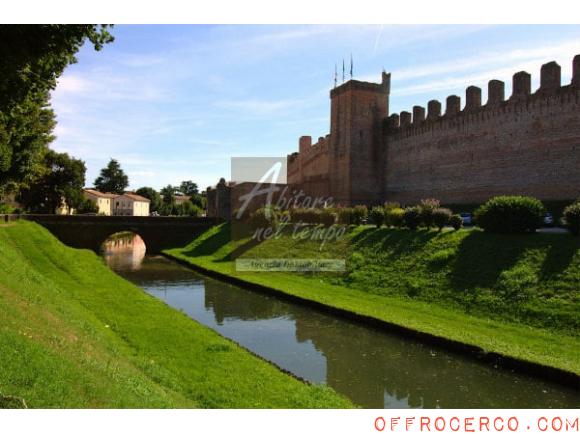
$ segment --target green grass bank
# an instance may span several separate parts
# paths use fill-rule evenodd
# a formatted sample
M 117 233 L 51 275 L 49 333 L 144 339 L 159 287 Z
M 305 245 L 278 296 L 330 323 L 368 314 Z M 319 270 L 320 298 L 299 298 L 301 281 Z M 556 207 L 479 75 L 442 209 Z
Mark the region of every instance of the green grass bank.
M 55 239 L 47 230 L 33 223 L 21 222 L 0 226 L 0 407 L 18 406 L 18 400 L 8 396 L 24 399 L 29 407 L 88 408 L 116 407 L 129 408 L 153 407 L 221 408 L 225 407 L 246 408 L 257 407 L 266 408 L 353 407 L 351 403 L 327 387 L 308 385 L 294 378 L 159 301 L 115 274 L 92 252 L 68 248 Z
M 517 360 L 555 368 L 569 373 L 580 374 L 580 341 L 578 337 L 580 317 L 580 240 L 564 234 L 492 235 L 477 230 L 443 231 L 412 231 L 401 229 L 378 229 L 368 226 L 352 227 L 341 241 L 327 242 L 321 250 L 320 241 L 300 240 L 288 232 L 257 244 L 248 237 L 232 239 L 229 224 L 224 224 L 208 231 L 186 247 L 166 251 L 167 255 L 200 268 L 273 289 L 282 293 L 430 335 L 477 347 L 488 353 L 497 353 Z M 346 258 L 347 270 L 341 273 L 237 272 L 234 265 L 235 258 Z

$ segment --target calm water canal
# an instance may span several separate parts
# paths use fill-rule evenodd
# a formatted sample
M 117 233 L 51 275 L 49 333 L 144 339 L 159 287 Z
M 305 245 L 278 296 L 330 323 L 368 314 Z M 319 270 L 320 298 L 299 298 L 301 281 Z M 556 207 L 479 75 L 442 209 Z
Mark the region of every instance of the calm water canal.
M 266 359 L 295 374 L 314 383 L 326 383 L 364 408 L 577 408 L 580 404 L 580 398 L 576 390 L 495 368 L 441 349 L 370 328 L 266 295 L 250 291 L 206 277 L 161 257 L 145 256 L 145 246 L 137 235 L 107 242 L 103 254 L 107 262 L 117 273 L 166 303 Z

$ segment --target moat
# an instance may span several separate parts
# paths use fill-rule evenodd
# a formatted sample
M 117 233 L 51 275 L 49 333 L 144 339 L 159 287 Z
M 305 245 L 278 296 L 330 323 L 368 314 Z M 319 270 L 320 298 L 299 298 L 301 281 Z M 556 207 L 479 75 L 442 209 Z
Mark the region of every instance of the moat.
M 327 384 L 360 406 L 371 408 L 577 408 L 580 401 L 576 390 L 493 367 L 442 349 L 371 328 L 267 295 L 250 291 L 204 276 L 160 256 L 147 256 L 145 244 L 138 236 L 127 235 L 108 241 L 104 246 L 103 255 L 108 265 L 120 275 L 142 288 L 147 292 L 197 321 L 293 374 L 311 382 Z

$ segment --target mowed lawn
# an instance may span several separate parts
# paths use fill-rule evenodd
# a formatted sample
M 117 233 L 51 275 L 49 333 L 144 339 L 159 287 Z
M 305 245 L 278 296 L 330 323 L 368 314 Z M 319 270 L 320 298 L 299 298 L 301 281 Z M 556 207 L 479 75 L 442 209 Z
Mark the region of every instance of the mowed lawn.
M 580 374 L 580 341 L 579 337 L 580 309 L 580 239 L 565 234 L 495 235 L 476 230 L 444 231 L 374 228 L 369 226 L 351 227 L 343 239 L 325 243 L 294 237 L 291 232 L 283 232 L 279 237 L 256 243 L 248 237 L 233 237 L 228 223 L 209 230 L 184 248 L 168 250 L 167 254 L 190 264 L 271 288 L 277 291 L 371 317 L 426 333 L 477 346 L 484 350 Z M 346 260 L 347 270 L 341 273 L 238 272 L 235 268 L 235 258 L 336 258 Z
M 5 399 L 9 395 L 25 400 L 29 407 L 88 408 L 118 407 L 129 408 L 153 407 L 222 408 L 272 408 L 353 407 L 352 403 L 325 386 L 308 385 L 288 375 L 151 296 L 113 273 L 95 253 L 67 248 L 36 223 L 22 222 L 0 226 L 0 406 L 18 406 L 18 399 Z

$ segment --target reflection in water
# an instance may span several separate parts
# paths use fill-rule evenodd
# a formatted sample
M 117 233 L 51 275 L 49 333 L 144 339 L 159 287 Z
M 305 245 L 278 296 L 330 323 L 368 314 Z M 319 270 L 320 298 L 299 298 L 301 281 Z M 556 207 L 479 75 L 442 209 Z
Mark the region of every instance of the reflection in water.
M 579 403 L 577 391 L 539 380 L 497 369 L 437 348 L 370 328 L 266 295 L 249 291 L 203 276 L 161 257 L 145 257 L 140 268 L 134 267 L 133 255 L 122 248 L 107 255 L 107 262 L 120 274 L 170 305 L 183 311 L 196 320 L 289 371 L 312 382 L 325 383 L 363 407 L 372 408 L 566 408 L 577 407 Z M 118 256 L 132 260 L 114 259 Z
M 146 253 L 146 245 L 140 236 L 132 233 L 118 233 L 109 237 L 103 244 L 101 250 L 107 264 L 114 270 L 134 270 L 139 269 Z

